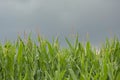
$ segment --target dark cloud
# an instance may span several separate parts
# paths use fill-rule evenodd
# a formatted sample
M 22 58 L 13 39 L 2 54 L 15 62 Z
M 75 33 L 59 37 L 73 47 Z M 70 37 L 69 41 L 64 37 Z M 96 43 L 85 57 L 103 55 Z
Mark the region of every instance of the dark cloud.
M 91 42 L 95 43 L 93 44 L 97 44 L 101 41 L 104 41 L 106 37 L 110 37 L 115 34 L 116 35 L 120 36 L 120 31 L 119 33 L 120 27 L 120 1 L 118 0 L 0 0 L 0 32 L 2 35 L 1 39 L 2 38 L 5 36 L 10 36 L 13 38 L 17 32 L 22 32 L 26 31 L 28 32 L 32 31 L 34 32 L 37 30 L 35 29 L 40 29 L 41 34 L 42 34 L 50 38 L 50 37 L 58 35 L 65 36 L 66 36 L 73 33 L 78 33 L 82 36 L 79 38 L 81 38 L 85 37 L 87 33 L 89 33 Z

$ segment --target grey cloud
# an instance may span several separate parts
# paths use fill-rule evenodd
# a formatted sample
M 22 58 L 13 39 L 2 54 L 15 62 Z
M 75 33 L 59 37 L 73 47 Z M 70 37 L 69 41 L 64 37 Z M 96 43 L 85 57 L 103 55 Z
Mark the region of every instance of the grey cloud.
M 101 40 L 104 40 L 106 36 L 111 36 L 110 34 L 112 31 L 112 34 L 120 35 L 120 31 L 119 33 L 120 27 L 120 1 L 118 0 L 73 0 L 4 0 L 0 0 L 0 28 L 4 30 L 0 30 L 0 32 L 5 34 L 6 32 L 4 31 L 7 31 L 8 35 L 11 34 L 24 31 L 24 30 L 29 32 L 32 31 L 34 32 L 37 28 L 39 28 L 41 32 L 49 37 L 54 36 L 56 36 L 56 34 L 65 35 L 71 34 L 73 32 L 78 33 L 83 36 L 82 37 L 86 36 L 87 31 L 90 35 L 91 39 L 92 42 L 97 43 Z

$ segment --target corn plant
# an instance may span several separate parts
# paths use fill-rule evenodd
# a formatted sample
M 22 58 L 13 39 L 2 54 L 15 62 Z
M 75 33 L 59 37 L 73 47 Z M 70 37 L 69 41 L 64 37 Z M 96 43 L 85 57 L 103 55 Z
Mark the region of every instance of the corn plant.
M 56 39 L 51 43 L 47 40 L 44 39 L 39 36 L 38 37 L 38 42 L 33 41 L 29 35 L 27 42 L 23 42 L 25 41 L 19 37 L 18 38 L 15 43 L 8 41 L 4 44 L 0 44 L 0 80 L 119 80 L 120 78 L 120 43 L 119 39 L 107 40 L 109 39 L 107 39 L 105 44 L 101 47 L 99 53 L 97 53 L 97 50 L 93 49 L 93 48 L 88 40 L 85 45 L 82 44 L 84 43 L 80 43 L 78 39 L 78 37 L 76 37 L 75 43 L 71 43 L 67 38 L 65 38 L 66 42 L 67 43 L 69 47 L 63 48 L 60 46 L 58 38 Z

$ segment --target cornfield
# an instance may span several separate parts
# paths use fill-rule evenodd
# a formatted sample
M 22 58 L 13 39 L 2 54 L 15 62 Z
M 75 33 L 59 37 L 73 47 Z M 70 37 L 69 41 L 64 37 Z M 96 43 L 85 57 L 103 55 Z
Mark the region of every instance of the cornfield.
M 27 42 L 23 42 L 25 41 L 19 37 L 18 38 L 14 43 L 7 41 L 6 43 L 2 44 L 0 44 L 0 80 L 120 80 L 120 41 L 117 39 L 116 38 L 112 40 L 106 40 L 105 44 L 100 48 L 99 53 L 98 53 L 96 49 L 93 49 L 89 41 L 86 42 L 86 46 L 79 42 L 78 37 L 77 36 L 73 45 L 66 37 L 66 43 L 67 43 L 69 47 L 65 48 L 61 48 L 58 39 L 55 39 L 52 43 L 47 40 L 44 39 L 39 36 L 38 36 L 37 40 L 38 41 L 37 43 L 32 40 L 31 37 L 28 37 Z

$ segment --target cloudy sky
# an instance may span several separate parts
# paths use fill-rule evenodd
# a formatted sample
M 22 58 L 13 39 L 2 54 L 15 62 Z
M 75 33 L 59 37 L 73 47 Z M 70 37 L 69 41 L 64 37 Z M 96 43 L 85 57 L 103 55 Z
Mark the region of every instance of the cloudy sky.
M 16 38 L 18 33 L 22 33 L 25 31 L 29 33 L 29 32 L 36 33 L 37 31 L 41 33 L 40 34 L 45 36 L 48 38 L 50 38 L 54 36 L 61 36 L 59 37 L 68 36 L 77 33 L 81 36 L 78 37 L 82 40 L 85 40 L 87 34 L 89 34 L 89 39 L 93 44 L 97 45 L 106 39 L 106 37 L 112 37 L 115 35 L 119 37 L 120 35 L 120 0 L 0 0 L 0 40 L 4 40 L 6 38 L 12 40 Z

